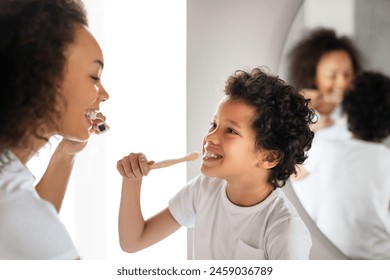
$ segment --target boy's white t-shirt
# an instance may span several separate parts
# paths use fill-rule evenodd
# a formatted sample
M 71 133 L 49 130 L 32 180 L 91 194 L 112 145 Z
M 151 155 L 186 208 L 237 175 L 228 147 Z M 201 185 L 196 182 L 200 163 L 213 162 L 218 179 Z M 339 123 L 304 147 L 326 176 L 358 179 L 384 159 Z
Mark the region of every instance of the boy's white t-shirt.
M 194 228 L 194 259 L 273 259 L 308 259 L 312 243 L 309 231 L 290 202 L 285 196 L 281 189 L 276 189 L 263 201 L 255 206 L 247 207 L 241 207 L 231 203 L 226 194 L 226 181 L 218 178 L 212 178 L 201 175 L 192 180 L 176 195 L 169 201 L 169 209 L 178 223 L 189 228 Z
M 34 177 L 29 171 L 13 154 L 9 152 L 7 157 L 3 154 L 0 159 L 0 259 L 7 260 L 28 260 L 35 259 L 39 260 L 54 259 L 74 259 L 79 258 L 79 254 L 70 237 L 65 227 L 59 219 L 57 211 L 52 204 L 40 198 L 34 187 Z

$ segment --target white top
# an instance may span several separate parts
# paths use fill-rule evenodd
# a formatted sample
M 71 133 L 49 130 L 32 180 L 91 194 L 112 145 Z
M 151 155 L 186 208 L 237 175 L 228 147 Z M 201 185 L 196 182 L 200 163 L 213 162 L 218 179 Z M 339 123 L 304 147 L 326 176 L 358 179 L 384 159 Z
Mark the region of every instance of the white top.
M 291 181 L 292 186 L 301 203 L 305 209 L 312 218 L 316 210 L 317 204 L 318 199 L 319 201 L 319 194 L 315 186 L 319 180 L 316 174 L 311 173 L 310 176 L 307 176 L 299 180 L 295 180 Z M 323 149 L 322 148 L 321 144 L 329 139 L 350 139 L 352 136 L 351 132 L 347 129 L 346 119 L 339 117 L 337 122 L 333 125 L 331 127 L 319 129 L 319 130 L 315 132 L 315 136 L 312 142 L 311 148 L 308 152 L 308 158 L 303 165 L 306 170 L 311 167 L 308 167 L 308 162 L 313 158 L 312 153 L 315 153 L 315 151 Z
M 263 202 L 251 207 L 241 207 L 231 203 L 226 194 L 226 181 L 216 178 L 207 177 L 200 175 L 192 180 L 177 194 L 169 201 L 169 210 L 180 225 L 194 228 L 194 259 L 308 259 L 311 246 L 311 238 L 308 230 L 292 205 L 280 189 L 275 189 Z
M 9 152 L 9 159 L 4 154 L 0 155 L 0 259 L 6 260 L 19 259 L 27 260 L 32 259 L 75 259 L 80 256 L 72 241 L 66 229 L 59 219 L 58 214 L 52 204 L 40 198 L 34 187 L 34 177 L 29 171 L 13 154 Z
M 309 214 L 323 233 L 346 255 L 354 259 L 390 259 L 390 149 L 382 144 L 358 140 L 350 138 L 342 139 L 320 138 L 315 139 L 316 143 L 310 152 L 306 165 L 309 175 L 302 180 L 303 184 L 298 181 L 294 182 L 294 189 Z

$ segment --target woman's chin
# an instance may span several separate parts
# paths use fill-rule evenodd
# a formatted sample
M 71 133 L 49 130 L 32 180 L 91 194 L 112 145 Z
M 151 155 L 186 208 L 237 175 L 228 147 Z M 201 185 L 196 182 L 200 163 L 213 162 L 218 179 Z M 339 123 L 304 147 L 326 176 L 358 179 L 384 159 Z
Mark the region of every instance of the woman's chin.
M 87 132 L 89 133 L 85 133 L 79 134 L 81 133 L 75 134 L 68 134 L 60 135 L 64 138 L 71 141 L 83 143 L 88 141 L 91 133 Z

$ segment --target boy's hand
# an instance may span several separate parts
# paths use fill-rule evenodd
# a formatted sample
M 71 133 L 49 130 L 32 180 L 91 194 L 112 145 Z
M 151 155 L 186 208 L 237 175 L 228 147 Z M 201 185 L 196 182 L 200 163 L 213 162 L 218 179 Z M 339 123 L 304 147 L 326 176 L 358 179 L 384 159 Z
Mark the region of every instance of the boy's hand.
M 126 156 L 122 159 L 117 162 L 117 168 L 119 172 L 124 178 L 132 180 L 141 180 L 143 176 L 147 176 L 150 170 L 149 166 L 155 162 L 153 161 L 148 161 L 143 153 L 131 153 L 130 155 Z

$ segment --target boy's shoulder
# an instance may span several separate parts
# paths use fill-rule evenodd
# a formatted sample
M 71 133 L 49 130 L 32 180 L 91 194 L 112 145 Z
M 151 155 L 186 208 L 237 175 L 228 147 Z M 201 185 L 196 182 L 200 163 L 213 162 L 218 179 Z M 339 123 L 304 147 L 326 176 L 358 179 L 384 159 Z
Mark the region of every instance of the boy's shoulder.
M 267 215 L 269 220 L 282 220 L 294 218 L 299 218 L 299 215 L 297 211 L 293 205 L 282 190 L 280 188 L 276 188 L 272 194 L 273 198 L 268 208 L 268 215 Z

